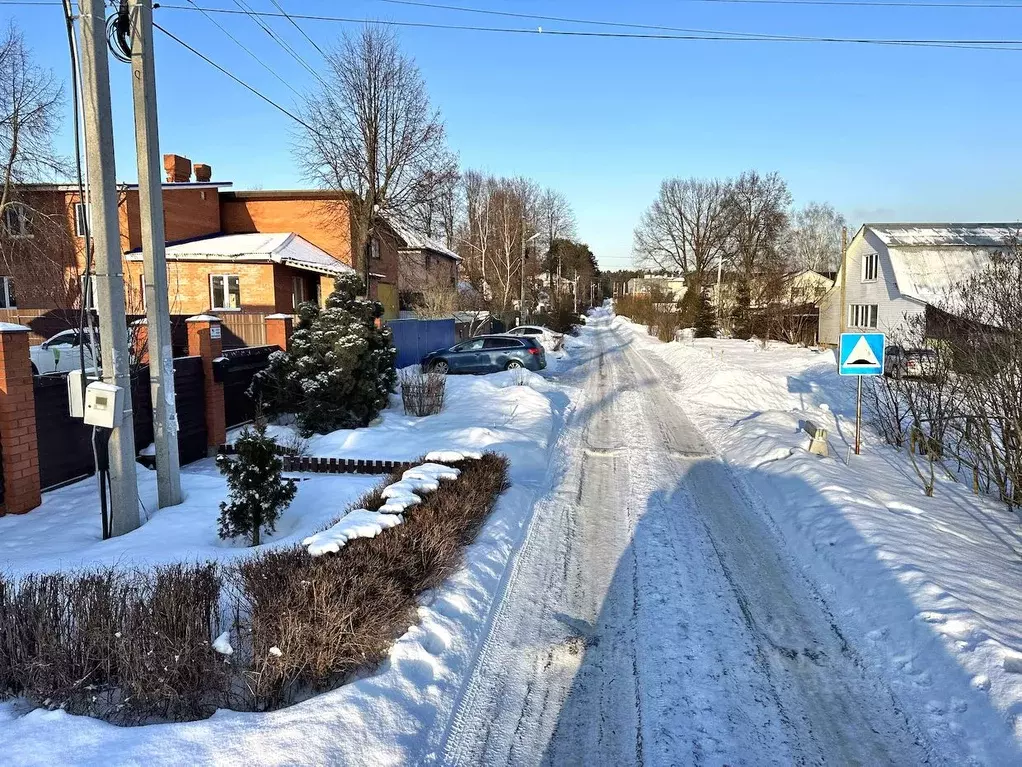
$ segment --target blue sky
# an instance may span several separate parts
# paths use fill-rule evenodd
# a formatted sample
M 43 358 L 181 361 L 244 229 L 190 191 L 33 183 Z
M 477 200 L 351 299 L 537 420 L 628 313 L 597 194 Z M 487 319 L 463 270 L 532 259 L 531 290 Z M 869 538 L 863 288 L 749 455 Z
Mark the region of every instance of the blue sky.
M 748 168 L 782 173 L 797 202 L 830 201 L 854 223 L 875 220 L 1017 220 L 1022 217 L 1020 121 L 1022 52 L 855 45 L 604 39 L 402 28 L 401 44 L 418 62 L 463 166 L 528 176 L 564 192 L 576 210 L 579 237 L 590 244 L 605 270 L 629 266 L 632 230 L 665 176 L 730 176 Z M 887 38 L 1022 39 L 1022 9 L 817 6 L 651 0 L 617 3 L 606 0 L 447 0 L 448 4 L 546 15 L 758 33 Z M 282 188 L 306 186 L 292 160 L 292 121 L 157 32 L 158 90 L 162 149 L 213 165 L 215 179 L 233 181 L 236 188 Z M 295 95 L 197 12 L 160 8 L 155 20 L 283 105 L 295 107 Z M 362 0 L 344 2 L 278 0 L 287 11 L 363 18 L 504 27 L 583 28 L 555 22 L 512 19 Z M 66 80 L 68 63 L 62 17 L 58 6 L 27 7 L 0 4 L 0 16 L 17 19 L 38 58 Z M 217 15 L 217 19 L 300 92 L 311 87 L 312 77 L 248 17 Z M 134 148 L 128 66 L 112 61 L 118 178 L 135 180 Z M 268 21 L 315 67 L 319 53 L 284 19 Z M 323 48 L 334 42 L 347 25 L 309 21 L 304 28 Z M 195 0 L 204 7 L 238 8 L 231 0 Z M 274 11 L 271 0 L 247 0 L 256 10 Z M 70 150 L 70 130 L 65 128 L 61 147 Z

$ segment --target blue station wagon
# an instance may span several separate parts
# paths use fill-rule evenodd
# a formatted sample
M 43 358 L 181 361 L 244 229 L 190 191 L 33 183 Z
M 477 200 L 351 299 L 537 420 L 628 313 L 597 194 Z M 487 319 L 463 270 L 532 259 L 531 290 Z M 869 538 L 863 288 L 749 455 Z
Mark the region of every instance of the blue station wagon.
M 536 372 L 546 367 L 545 351 L 539 341 L 533 338 L 501 335 L 472 337 L 448 349 L 432 352 L 424 357 L 421 364 L 423 370 L 444 373 L 491 373 L 505 370 L 525 368 Z

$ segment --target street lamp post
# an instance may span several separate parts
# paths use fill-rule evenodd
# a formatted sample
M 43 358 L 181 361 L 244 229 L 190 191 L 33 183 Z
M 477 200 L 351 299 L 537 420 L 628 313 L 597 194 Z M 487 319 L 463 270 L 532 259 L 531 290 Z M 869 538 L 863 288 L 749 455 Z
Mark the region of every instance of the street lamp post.
M 526 321 L 525 299 L 526 291 L 526 265 L 527 245 L 542 234 L 538 232 L 525 239 L 525 229 L 526 225 L 523 217 L 522 226 L 522 241 L 521 264 L 520 312 L 521 318 L 520 323 Z

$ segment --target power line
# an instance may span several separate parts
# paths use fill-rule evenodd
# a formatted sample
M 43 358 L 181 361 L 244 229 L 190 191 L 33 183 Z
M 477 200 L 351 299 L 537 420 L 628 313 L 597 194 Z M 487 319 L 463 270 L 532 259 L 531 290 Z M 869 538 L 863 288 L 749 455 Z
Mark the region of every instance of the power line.
M 234 36 L 209 13 L 200 7 L 192 0 L 188 0 L 189 3 L 212 23 L 231 40 L 287 87 L 297 96 L 301 97 L 302 94 L 296 89 L 273 68 L 268 65 L 265 60 L 258 56 Z
M 312 75 L 316 79 L 325 84 L 318 72 L 301 57 L 285 40 L 275 33 L 271 27 L 260 18 L 264 16 L 276 17 L 287 16 L 287 14 L 260 12 L 256 11 L 243 0 L 234 0 L 234 3 L 262 29 L 268 34 L 271 39 L 275 42 Z M 221 9 L 205 9 L 214 12 L 221 11 Z
M 284 9 L 276 0 L 271 0 L 272 4 L 281 12 L 283 13 L 288 20 L 325 59 L 327 55 L 323 50 L 305 31 Z
M 1022 4 L 1007 2 L 985 2 L 979 3 L 957 2 L 911 2 L 907 0 L 679 0 L 683 2 L 695 2 L 717 4 L 753 4 L 807 6 L 865 7 L 938 8 L 969 9 L 1017 9 L 1022 8 Z
M 317 135 L 322 135 L 301 118 L 268 97 L 195 48 L 160 25 L 154 22 L 153 26 L 165 35 L 176 42 L 255 95 L 311 132 Z
M 769 36 L 756 33 L 744 33 L 709 30 L 700 33 L 680 34 L 605 32 L 574 30 L 550 30 L 539 28 L 515 28 L 400 21 L 392 21 L 307 14 L 289 14 L 292 19 L 338 23 L 344 23 L 511 34 L 598 38 L 728 42 L 781 42 L 828 43 L 963 48 L 974 48 L 988 50 L 1019 50 L 1008 46 L 1022 46 L 1022 39 L 991 40 L 987 39 L 922 39 L 830 37 L 826 36 Z M 282 19 L 283 13 L 265 11 L 251 11 L 249 15 Z M 204 8 L 207 12 L 229 14 L 248 13 L 232 9 Z M 160 8 L 174 10 L 195 10 L 187 6 L 163 4 Z

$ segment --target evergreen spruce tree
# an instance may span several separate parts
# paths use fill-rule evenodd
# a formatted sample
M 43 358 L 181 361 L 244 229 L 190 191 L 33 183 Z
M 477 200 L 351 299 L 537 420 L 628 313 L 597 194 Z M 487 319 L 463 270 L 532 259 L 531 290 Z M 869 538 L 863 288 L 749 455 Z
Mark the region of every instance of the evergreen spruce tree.
M 696 314 L 694 335 L 698 338 L 712 338 L 717 336 L 718 329 L 716 323 L 715 308 L 712 301 L 709 288 L 705 287 L 699 291 L 699 299 Z
M 734 317 L 734 334 L 736 338 L 746 340 L 752 337 L 753 332 L 752 323 L 751 298 L 751 289 L 747 279 L 739 279 L 736 290 L 736 305 Z
M 323 310 L 311 303 L 300 304 L 298 325 L 292 336 L 289 351 L 276 352 L 270 357 L 268 366 L 254 378 L 250 394 L 271 415 L 294 413 L 303 436 L 365 426 L 385 408 L 398 379 L 394 367 L 396 356 L 390 328 L 376 326 L 376 321 L 383 313 L 382 305 L 362 296 L 363 283 L 355 274 L 338 278 Z
M 266 422 L 258 418 L 253 430 L 246 428 L 235 442 L 236 456 L 218 455 L 216 461 L 218 469 L 226 478 L 230 494 L 230 502 L 220 503 L 219 536 L 224 539 L 245 536 L 250 538 L 252 546 L 259 546 L 261 530 L 273 533 L 278 516 L 293 500 L 297 489 L 294 481 L 282 477 L 283 462 L 277 452 L 277 443 L 266 435 Z

